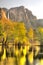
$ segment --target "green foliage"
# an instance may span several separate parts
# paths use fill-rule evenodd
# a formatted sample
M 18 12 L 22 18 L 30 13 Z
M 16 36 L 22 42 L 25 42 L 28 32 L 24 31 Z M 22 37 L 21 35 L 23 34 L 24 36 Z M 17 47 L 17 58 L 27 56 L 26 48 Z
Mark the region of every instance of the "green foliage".
M 26 37 L 26 33 L 27 33 L 25 26 L 26 25 L 22 22 L 14 22 L 14 23 L 10 21 L 9 22 L 7 21 L 9 23 L 7 23 L 2 20 L 1 22 L 0 20 L 0 34 L 3 34 L 3 36 L 6 40 L 6 37 L 8 37 L 8 41 L 16 39 L 18 37 L 19 40 L 23 40 L 24 37 Z
M 35 31 L 31 28 L 29 29 L 29 31 L 26 30 L 25 25 L 23 22 L 11 22 L 11 20 L 8 21 L 8 20 L 5 19 L 5 20 L 0 20 L 0 39 L 2 35 L 5 39 L 6 40 L 6 37 L 8 37 L 7 41 L 8 40 L 8 42 L 11 41 L 11 40 L 14 41 L 15 39 L 18 39 L 19 41 L 25 39 L 26 40 L 28 39 L 28 40 L 38 40 L 39 41 L 40 40 L 40 41 L 43 41 L 43 28 L 42 27 L 38 27 Z M 26 38 L 26 39 L 25 38 Z
M 43 27 L 39 27 L 38 30 L 38 35 L 40 36 L 38 36 L 40 41 L 43 42 Z

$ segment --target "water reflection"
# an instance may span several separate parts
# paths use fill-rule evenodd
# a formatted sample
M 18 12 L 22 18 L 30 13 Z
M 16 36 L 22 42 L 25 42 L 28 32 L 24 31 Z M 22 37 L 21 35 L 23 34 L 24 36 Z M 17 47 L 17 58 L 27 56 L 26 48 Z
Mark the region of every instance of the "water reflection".
M 42 54 L 40 54 L 40 50 L 38 54 L 35 54 L 37 50 L 34 49 L 33 46 L 26 45 L 21 43 L 20 42 L 16 44 L 11 44 L 10 42 L 6 48 L 5 46 L 3 47 L 2 43 L 0 43 L 0 65 L 9 65 L 10 64 L 10 65 L 43 65 L 43 53 Z M 28 46 L 29 48 L 27 49 Z M 36 46 L 35 47 L 36 47 Z M 40 49 L 41 50 L 41 49 Z M 42 49 L 43 50 L 43 49 Z M 40 57 L 40 58 L 39 58 Z

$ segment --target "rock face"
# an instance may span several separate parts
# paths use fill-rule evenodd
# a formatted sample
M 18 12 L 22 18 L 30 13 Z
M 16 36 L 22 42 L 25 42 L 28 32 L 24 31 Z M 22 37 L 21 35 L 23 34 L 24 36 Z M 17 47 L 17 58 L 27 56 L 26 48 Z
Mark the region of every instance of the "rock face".
M 26 24 L 26 28 L 29 29 L 27 28 L 32 27 L 30 20 L 36 20 L 37 19 L 36 16 L 32 15 L 32 12 L 31 11 L 27 9 L 22 6 L 20 7 L 11 8 L 9 11 L 9 18 L 14 21 L 18 21 L 19 22 L 20 21 L 21 23 L 21 21 L 25 23 Z
M 43 27 L 43 19 L 39 19 L 31 21 L 30 20 L 32 27 L 33 25 L 33 29 L 35 29 L 40 26 L 41 27 Z
M 36 17 L 32 15 L 32 12 L 22 6 L 21 7 L 11 8 L 9 11 L 9 18 L 14 21 L 26 21 L 36 19 Z
M 27 9 L 23 6 L 19 6 L 21 7 L 10 8 L 9 10 L 5 8 L 2 8 L 6 15 L 8 19 L 11 19 L 13 21 L 20 22 L 24 22 L 27 29 L 30 27 L 36 28 L 36 27 L 40 25 L 41 26 L 43 26 L 42 22 L 43 24 L 43 19 L 41 20 L 37 20 L 37 17 L 33 15 L 31 11 Z

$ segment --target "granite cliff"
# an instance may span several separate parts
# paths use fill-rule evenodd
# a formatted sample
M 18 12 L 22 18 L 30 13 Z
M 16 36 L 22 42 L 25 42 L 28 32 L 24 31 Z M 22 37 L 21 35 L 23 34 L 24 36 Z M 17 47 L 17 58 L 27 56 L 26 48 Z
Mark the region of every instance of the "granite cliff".
M 32 12 L 23 6 L 19 6 L 21 7 L 16 7 L 8 9 L 6 8 L 1 8 L 5 13 L 8 19 L 12 20 L 13 21 L 20 22 L 24 22 L 27 29 L 31 27 L 36 28 L 39 26 L 43 26 L 43 19 L 37 19 L 37 17 L 32 14 Z M 1 18 L 1 14 L 0 16 Z

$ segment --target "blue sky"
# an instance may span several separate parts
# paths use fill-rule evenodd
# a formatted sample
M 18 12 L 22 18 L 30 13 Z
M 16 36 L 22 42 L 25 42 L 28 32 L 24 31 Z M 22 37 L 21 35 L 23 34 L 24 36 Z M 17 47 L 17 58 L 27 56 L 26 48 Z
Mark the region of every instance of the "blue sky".
M 5 7 L 9 9 L 9 8 L 14 7 L 20 6 L 24 6 L 30 10 L 31 10 L 33 14 L 37 16 L 38 20 L 40 17 L 42 20 L 43 16 L 43 0 L 0 0 L 0 7 Z

